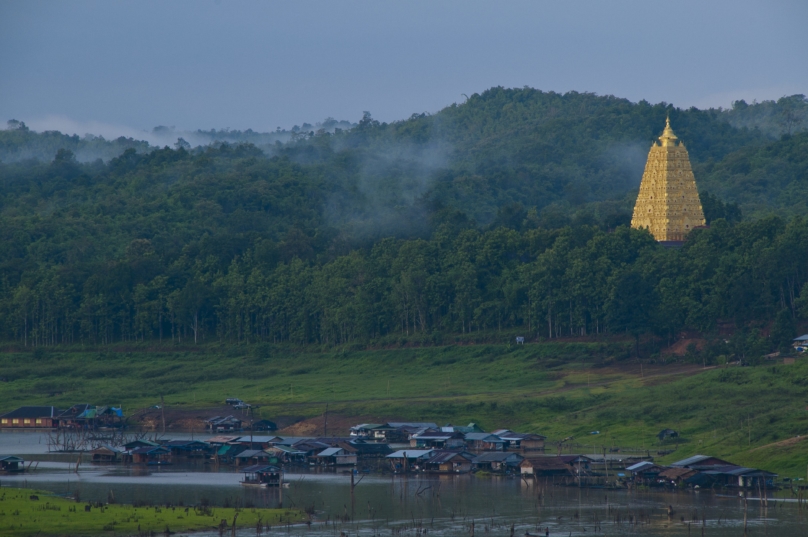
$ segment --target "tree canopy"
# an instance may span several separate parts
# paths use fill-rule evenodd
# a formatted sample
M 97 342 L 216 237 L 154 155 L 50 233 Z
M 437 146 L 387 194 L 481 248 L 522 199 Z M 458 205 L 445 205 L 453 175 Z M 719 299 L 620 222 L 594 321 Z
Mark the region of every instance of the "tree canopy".
M 669 338 L 681 329 L 712 330 L 722 321 L 745 328 L 777 321 L 779 346 L 794 322 L 808 313 L 801 290 L 806 282 L 805 238 L 808 224 L 802 217 L 808 167 L 808 133 L 796 129 L 777 138 L 760 128 L 734 127 L 728 111 L 688 109 L 575 92 L 560 94 L 529 89 L 493 88 L 461 104 L 389 124 L 378 122 L 368 113 L 352 128 L 296 130 L 284 144 L 218 143 L 194 148 L 182 137 L 172 147 L 154 148 L 132 139 L 108 140 L 32 132 L 19 120 L 0 135 L 0 339 L 30 344 L 164 339 L 258 341 L 333 344 L 519 328 L 533 337 L 575 336 L 608 331 Z M 664 249 L 645 232 L 627 228 L 648 148 L 661 130 L 667 115 L 689 149 L 710 228 L 694 231 L 682 249 Z M 88 143 L 103 157 L 87 160 Z M 30 157 L 47 150 L 48 161 Z

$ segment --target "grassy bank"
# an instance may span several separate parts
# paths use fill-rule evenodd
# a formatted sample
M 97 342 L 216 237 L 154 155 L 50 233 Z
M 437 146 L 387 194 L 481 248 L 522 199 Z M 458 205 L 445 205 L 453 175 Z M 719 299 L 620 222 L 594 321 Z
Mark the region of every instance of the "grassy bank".
M 27 536 L 31 535 L 50 536 L 64 535 L 79 536 L 90 536 L 107 534 L 126 535 L 163 534 L 167 532 L 209 530 L 217 529 L 223 520 L 230 529 L 235 519 L 238 528 L 256 528 L 260 521 L 262 527 L 303 521 L 307 515 L 299 511 L 290 509 L 241 509 L 213 507 L 209 508 L 143 506 L 119 505 L 115 504 L 96 506 L 51 495 L 47 492 L 3 487 L 0 491 L 0 534 L 7 536 Z
M 808 364 L 717 367 L 672 362 L 642 363 L 628 359 L 629 342 L 545 343 L 515 346 L 491 344 L 376 350 L 304 350 L 270 346 L 238 347 L 213 346 L 179 349 L 122 348 L 111 350 L 65 349 L 41 353 L 10 352 L 3 354 L 0 376 L 8 379 L 0 391 L 0 409 L 7 410 L 24 403 L 65 405 L 81 401 L 122 404 L 128 415 L 158 403 L 162 395 L 168 408 L 187 409 L 215 406 L 232 395 L 261 406 L 255 418 L 288 415 L 313 418 L 322 414 L 327 403 L 334 418 L 328 432 L 339 433 L 337 415 L 346 421 L 401 418 L 465 424 L 474 420 L 487 430 L 504 427 L 540 432 L 553 441 L 573 435 L 581 452 L 617 446 L 659 451 L 678 450 L 659 459 L 666 462 L 700 452 L 726 457 L 737 463 L 764 467 L 790 477 L 806 477 L 808 447 L 794 437 L 808 433 Z M 663 427 L 680 431 L 681 440 L 661 444 L 655 436 Z

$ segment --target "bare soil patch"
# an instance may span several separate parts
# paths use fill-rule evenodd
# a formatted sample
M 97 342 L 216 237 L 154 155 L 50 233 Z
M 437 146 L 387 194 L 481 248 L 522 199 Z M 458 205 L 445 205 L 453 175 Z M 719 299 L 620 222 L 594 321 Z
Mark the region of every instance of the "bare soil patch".
M 767 449 L 775 447 L 786 447 L 794 445 L 800 442 L 806 438 L 805 436 L 799 436 L 780 441 L 757 447 L 751 450 L 752 452 L 760 450 Z
M 164 412 L 160 409 L 154 408 L 142 409 L 134 413 L 128 420 L 130 426 L 147 431 L 162 431 L 164 415 L 166 431 L 187 432 L 197 432 L 204 433 L 206 429 L 206 420 L 216 416 L 226 416 L 231 415 L 242 420 L 246 428 L 251 421 L 257 421 L 263 418 L 235 409 L 228 405 L 190 409 L 167 406 Z M 288 427 L 302 420 L 301 416 L 279 416 L 267 418 L 277 424 L 279 428 Z
M 348 436 L 350 432 L 350 427 L 358 424 L 367 423 L 375 423 L 380 424 L 390 421 L 396 421 L 396 418 L 373 416 L 369 415 L 349 416 L 337 414 L 329 414 L 327 420 L 327 436 Z M 286 427 L 278 431 L 278 434 L 292 436 L 324 436 L 325 428 L 325 420 L 323 415 L 316 417 L 303 420 Z

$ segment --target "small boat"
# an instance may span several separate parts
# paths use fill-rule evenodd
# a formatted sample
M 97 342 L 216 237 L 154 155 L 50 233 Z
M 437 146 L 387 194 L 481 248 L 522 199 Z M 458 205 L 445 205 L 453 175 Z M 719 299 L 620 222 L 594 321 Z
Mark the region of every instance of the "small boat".
M 243 486 L 266 487 L 288 487 L 288 483 L 284 483 L 283 478 L 283 472 L 281 468 L 271 465 L 252 465 L 241 470 L 244 474 L 244 479 L 240 482 Z

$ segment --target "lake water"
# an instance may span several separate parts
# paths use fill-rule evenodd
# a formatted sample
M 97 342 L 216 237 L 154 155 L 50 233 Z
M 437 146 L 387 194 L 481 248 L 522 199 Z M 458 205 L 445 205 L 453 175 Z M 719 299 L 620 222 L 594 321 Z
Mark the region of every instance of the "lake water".
M 800 510 L 794 501 L 770 498 L 767 507 L 757 500 L 748 500 L 745 510 L 743 498 L 709 492 L 631 492 L 539 485 L 512 478 L 483 478 L 470 475 L 396 477 L 380 475 L 364 475 L 351 494 L 350 475 L 289 470 L 285 476 L 291 487 L 281 490 L 240 487 L 241 475 L 231 468 L 200 464 L 180 465 L 158 468 L 137 466 L 81 464 L 75 472 L 76 455 L 48 455 L 46 438 L 36 433 L 0 433 L 0 454 L 24 455 L 27 460 L 39 459 L 28 473 L 14 476 L 0 476 L 0 485 L 39 488 L 66 495 L 78 494 L 82 501 L 107 501 L 111 494 L 118 503 L 196 504 L 206 502 L 218 506 L 295 507 L 315 512 L 311 526 L 273 528 L 270 534 L 321 537 L 389 535 L 393 537 L 470 536 L 482 537 L 493 536 L 510 537 L 512 525 L 515 536 L 533 535 L 574 536 L 592 535 L 741 536 L 808 536 L 808 511 Z M 241 531 L 238 535 L 257 535 L 254 529 Z M 671 518 L 667 513 L 668 505 L 675 511 Z

